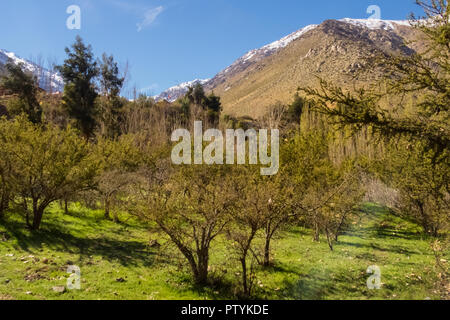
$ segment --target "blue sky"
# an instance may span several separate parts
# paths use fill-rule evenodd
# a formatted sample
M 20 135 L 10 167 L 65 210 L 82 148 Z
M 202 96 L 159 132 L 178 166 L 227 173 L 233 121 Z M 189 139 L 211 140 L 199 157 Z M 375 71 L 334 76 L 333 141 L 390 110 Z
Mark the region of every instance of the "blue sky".
M 413 11 L 420 13 L 413 0 L 271 0 L 84 0 L 18 0 L 2 2 L 0 13 L 0 48 L 14 52 L 24 58 L 35 58 L 40 55 L 45 59 L 50 58 L 60 63 L 65 59 L 64 48 L 72 43 L 78 33 L 94 50 L 99 57 L 104 52 L 114 55 L 117 61 L 123 66 L 128 60 L 130 67 L 129 89 L 135 86 L 149 94 L 155 94 L 171 86 L 197 78 L 210 78 L 248 51 L 276 40 L 309 24 L 317 24 L 327 19 L 354 18 L 368 18 L 367 8 L 371 5 L 380 6 L 382 19 L 404 19 Z M 67 15 L 66 10 L 69 5 L 78 5 L 81 9 L 81 30 L 69 30 L 66 26 Z

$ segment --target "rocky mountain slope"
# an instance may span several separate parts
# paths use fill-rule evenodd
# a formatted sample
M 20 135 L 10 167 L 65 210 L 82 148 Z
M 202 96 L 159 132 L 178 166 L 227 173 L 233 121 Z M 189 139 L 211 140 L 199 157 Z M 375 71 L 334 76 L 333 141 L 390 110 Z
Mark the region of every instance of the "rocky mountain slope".
M 416 37 L 416 31 L 410 27 L 408 21 L 366 20 L 357 19 L 344 19 L 340 20 L 328 20 L 319 25 L 310 25 L 280 40 L 258 49 L 250 51 L 227 68 L 208 81 L 204 83 L 205 88 L 221 96 L 225 113 L 237 116 L 249 115 L 253 117 L 257 117 L 265 113 L 270 106 L 277 103 L 290 103 L 299 86 L 317 85 L 317 77 L 321 77 L 341 85 L 351 87 L 366 84 L 376 78 L 377 74 L 365 72 L 365 61 L 367 57 L 373 56 L 380 52 L 395 52 L 405 54 L 411 54 L 415 48 L 404 46 L 405 40 L 410 40 Z M 175 100 L 178 96 L 172 95 L 170 100 Z M 185 91 L 179 90 L 179 96 L 183 95 Z

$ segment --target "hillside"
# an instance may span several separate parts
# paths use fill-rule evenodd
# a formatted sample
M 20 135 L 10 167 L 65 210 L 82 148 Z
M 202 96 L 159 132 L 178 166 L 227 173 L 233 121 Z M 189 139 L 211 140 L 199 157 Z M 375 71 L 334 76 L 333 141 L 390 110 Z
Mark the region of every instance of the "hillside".
M 376 79 L 377 74 L 364 72 L 365 60 L 379 52 L 393 52 L 405 54 L 411 54 L 421 43 L 405 47 L 404 43 L 418 37 L 416 31 L 410 27 L 408 21 L 361 20 L 350 19 L 328 20 L 319 25 L 310 25 L 280 40 L 258 49 L 250 51 L 227 68 L 208 81 L 204 83 L 205 88 L 221 96 L 225 113 L 236 116 L 249 115 L 253 117 L 257 117 L 265 113 L 268 107 L 279 102 L 284 103 L 290 103 L 299 86 L 313 86 L 317 84 L 317 76 L 336 82 L 345 87 L 351 87 L 365 85 Z M 178 91 L 178 95 L 170 95 L 173 101 L 186 91 Z
M 365 59 L 376 55 L 379 51 L 392 52 L 411 53 L 412 49 L 403 46 L 404 40 L 395 30 L 405 28 L 404 32 L 408 33 L 407 27 L 398 25 L 395 29 L 370 29 L 365 26 L 355 25 L 339 21 L 329 20 L 304 35 L 279 52 L 230 77 L 224 83 L 214 87 L 214 91 L 222 97 L 225 112 L 235 115 L 249 115 L 256 117 L 264 114 L 269 106 L 278 102 L 289 103 L 299 86 L 316 86 L 318 77 L 332 81 L 344 87 L 357 87 L 368 83 L 376 79 L 377 74 L 365 72 Z

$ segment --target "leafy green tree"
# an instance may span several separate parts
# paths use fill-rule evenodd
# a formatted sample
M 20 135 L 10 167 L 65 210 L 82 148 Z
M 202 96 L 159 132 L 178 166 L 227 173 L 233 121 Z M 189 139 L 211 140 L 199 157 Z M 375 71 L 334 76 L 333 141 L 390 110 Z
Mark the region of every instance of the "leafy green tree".
M 25 71 L 24 66 L 22 63 L 16 65 L 12 62 L 6 63 L 7 75 L 1 80 L 1 86 L 5 89 L 18 96 L 19 98 L 10 100 L 10 111 L 16 114 L 25 113 L 28 117 L 28 119 L 34 123 L 41 123 L 42 109 L 37 98 L 38 88 L 37 79 L 31 74 Z
M 63 65 L 57 67 L 65 82 L 63 98 L 63 105 L 69 116 L 74 119 L 76 127 L 80 130 L 87 139 L 92 136 L 96 124 L 95 117 L 96 113 L 95 106 L 95 101 L 98 95 L 94 79 L 98 76 L 99 72 L 92 50 L 92 46 L 86 46 L 81 38 L 77 36 L 76 40 L 72 47 L 64 49 L 68 56 Z
M 448 151 L 444 152 L 440 157 L 436 164 L 432 150 L 428 150 L 423 143 L 401 140 L 388 146 L 388 151 L 384 157 L 376 163 L 376 171 L 378 175 L 386 184 L 396 188 L 399 192 L 400 200 L 394 209 L 399 215 L 404 216 L 413 220 L 423 227 L 424 231 L 435 238 L 448 230 L 450 218 L 450 155 Z
M 312 228 L 314 232 L 314 240 L 318 242 L 320 235 L 320 226 L 317 219 L 318 211 L 322 204 L 317 198 L 317 194 L 316 189 L 328 181 L 326 175 L 332 171 L 332 164 L 328 157 L 328 151 L 326 139 L 322 132 L 314 131 L 294 135 L 283 147 L 280 154 L 281 158 L 280 162 L 283 163 L 282 173 L 290 177 L 290 182 L 293 186 L 296 192 L 295 197 L 295 213 L 299 221 L 306 224 Z
M 99 171 L 95 179 L 95 190 L 99 195 L 104 206 L 104 214 L 106 219 L 111 219 L 111 212 L 115 222 L 119 222 L 119 218 L 116 210 L 120 205 L 121 199 L 126 198 L 127 187 L 134 182 L 135 174 L 143 162 L 143 157 L 138 149 L 134 144 L 134 136 L 122 136 L 116 140 L 112 140 L 101 138 L 97 143 L 95 147 L 95 156 L 99 163 Z
M 333 140 L 326 131 L 313 130 L 300 133 L 290 138 L 281 150 L 281 162 L 283 166 L 280 170 L 281 174 L 287 177 L 283 183 L 285 187 L 289 185 L 293 189 L 291 211 L 293 216 L 297 221 L 313 230 L 313 241 L 320 241 L 320 234 L 325 234 L 331 251 L 333 249 L 333 245 L 338 239 L 339 234 L 344 230 L 352 214 L 357 212 L 357 207 L 365 193 L 360 177 L 361 170 L 358 165 L 357 158 L 347 157 L 338 162 L 332 160 L 330 156 L 330 147 Z
M 263 258 L 262 265 L 265 266 L 269 266 L 272 264 L 271 257 L 271 245 L 274 238 L 278 233 L 281 230 L 293 221 L 294 215 L 292 214 L 295 209 L 295 199 L 294 195 L 295 191 L 288 178 L 281 172 L 274 177 L 260 177 L 268 180 L 260 187 L 266 190 L 266 198 L 263 198 L 264 209 L 262 218 L 263 222 L 264 238 Z
M 230 242 L 230 248 L 236 259 L 240 263 L 241 269 L 242 298 L 251 298 L 255 285 L 255 275 L 253 271 L 255 256 L 251 254 L 254 252 L 254 243 L 258 235 L 267 223 L 263 218 L 267 213 L 267 209 L 270 202 L 270 197 L 266 190 L 261 186 L 258 175 L 260 173 L 250 168 L 242 167 L 235 170 L 233 176 L 233 192 L 238 195 L 236 202 L 236 206 L 230 213 L 232 223 L 227 226 L 226 231 L 227 238 Z
M 100 63 L 100 81 L 102 93 L 109 98 L 117 97 L 122 89 L 125 79 L 124 77 L 121 77 L 118 65 L 114 60 L 114 56 L 107 56 L 105 52 L 102 56 L 102 60 Z
M 348 226 L 351 220 L 352 216 L 356 216 L 358 212 L 359 206 L 366 192 L 364 188 L 361 184 L 361 171 L 351 163 L 351 162 L 334 168 L 335 174 L 331 182 L 323 184 L 316 189 L 316 194 L 320 207 L 316 207 L 317 214 L 315 218 L 322 232 L 325 233 L 328 246 L 332 252 L 334 249 L 334 244 L 338 241 L 341 234 Z
M 63 198 L 68 194 L 89 188 L 96 171 L 94 159 L 90 158 L 90 147 L 88 143 L 79 138 L 74 130 L 70 128 L 62 130 L 54 126 L 39 127 L 29 122 L 21 116 L 12 121 L 3 122 L 2 126 L 5 130 L 0 131 L 0 137 L 11 164 L 11 172 L 9 176 L 10 185 L 16 196 L 16 201 L 20 199 L 20 203 L 25 211 L 27 224 L 33 230 L 39 229 L 45 209 L 52 203 Z M 33 217 L 30 222 L 30 213 Z
M 206 166 L 190 166 L 181 168 L 181 170 L 171 173 L 171 169 L 164 166 L 155 170 L 148 170 L 149 173 L 144 176 L 144 182 L 138 189 L 143 198 L 143 203 L 137 211 L 138 216 L 145 221 L 155 222 L 161 231 L 166 234 L 189 264 L 195 283 L 199 285 L 206 285 L 208 280 L 210 252 L 212 242 L 222 233 L 230 220 L 228 214 L 236 204 L 236 194 L 229 190 L 233 179 L 228 175 L 229 171 L 225 166 Z
M 249 193 L 242 204 L 243 207 L 250 204 L 254 205 L 246 210 L 254 210 L 251 215 L 257 219 L 264 238 L 264 245 L 262 249 L 262 259 L 257 258 L 259 264 L 267 267 L 272 264 L 272 241 L 279 231 L 294 221 L 295 216 L 292 211 L 295 210 L 295 191 L 289 177 L 283 173 L 282 168 L 277 175 L 269 177 L 265 176 L 261 176 L 258 170 L 248 169 L 242 173 L 246 178 L 241 182 L 245 182 L 244 188 L 249 190 L 241 190 L 243 194 Z M 238 213 L 237 217 L 240 222 L 243 218 Z M 248 220 L 250 230 L 253 219 Z M 243 214 L 248 214 L 248 212 L 240 212 Z

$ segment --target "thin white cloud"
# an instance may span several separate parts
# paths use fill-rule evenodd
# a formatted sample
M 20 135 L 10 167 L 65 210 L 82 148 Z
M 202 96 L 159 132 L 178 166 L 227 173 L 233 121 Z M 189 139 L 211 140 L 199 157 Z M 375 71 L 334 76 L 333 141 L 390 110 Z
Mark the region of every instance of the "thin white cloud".
M 147 10 L 144 15 L 144 20 L 138 23 L 137 24 L 137 31 L 139 32 L 143 30 L 145 28 L 153 24 L 158 16 L 164 11 L 164 6 L 160 6 L 155 8 Z

